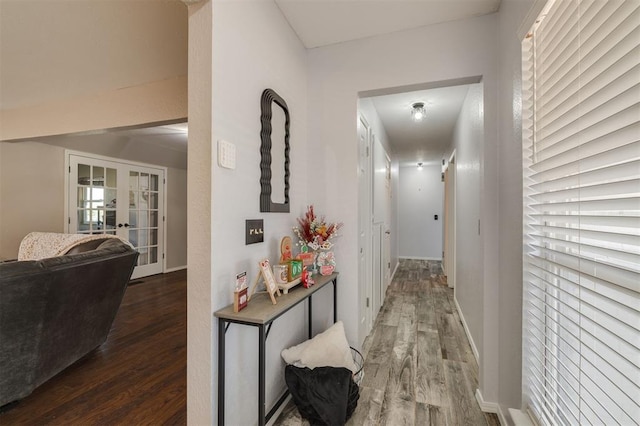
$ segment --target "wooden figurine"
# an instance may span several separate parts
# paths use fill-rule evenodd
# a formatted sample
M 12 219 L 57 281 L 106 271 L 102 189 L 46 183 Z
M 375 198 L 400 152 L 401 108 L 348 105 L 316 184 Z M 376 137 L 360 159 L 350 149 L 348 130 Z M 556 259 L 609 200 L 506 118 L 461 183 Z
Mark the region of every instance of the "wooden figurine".
M 292 241 L 291 237 L 287 236 L 286 236 L 281 239 L 280 249 L 281 253 L 280 259 L 280 263 L 285 263 L 292 259 Z

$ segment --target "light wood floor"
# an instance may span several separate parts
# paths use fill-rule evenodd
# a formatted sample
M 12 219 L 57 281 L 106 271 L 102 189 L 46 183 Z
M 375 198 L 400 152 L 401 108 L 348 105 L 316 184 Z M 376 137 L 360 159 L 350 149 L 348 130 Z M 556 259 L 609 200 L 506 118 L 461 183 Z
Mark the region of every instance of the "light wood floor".
M 186 425 L 186 270 L 136 280 L 139 284 L 128 287 L 106 342 L 83 358 L 35 390 L 32 394 L 13 405 L 4 408 L 0 414 L 0 426 L 29 425 L 51 425 L 78 426 L 101 425 Z
M 457 426 L 462 425 L 500 425 L 496 414 L 482 413 L 474 397 L 478 382 L 478 368 L 453 301 L 453 291 L 446 286 L 446 278 L 442 275 L 440 262 L 409 260 L 401 260 L 400 265 L 388 290 L 384 304 L 376 319 L 372 333 L 366 339 L 363 350 L 365 356 L 364 377 L 360 390 L 361 394 L 358 406 L 348 425 L 439 425 Z M 275 425 L 282 426 L 309 425 L 300 416 L 293 403 L 289 403 Z

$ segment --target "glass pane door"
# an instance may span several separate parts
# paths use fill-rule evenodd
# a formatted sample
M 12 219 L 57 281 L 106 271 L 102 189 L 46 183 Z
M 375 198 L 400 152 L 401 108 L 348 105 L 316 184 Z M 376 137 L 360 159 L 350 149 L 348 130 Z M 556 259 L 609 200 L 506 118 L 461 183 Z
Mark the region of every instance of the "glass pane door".
M 69 203 L 68 232 L 87 234 L 109 234 L 116 235 L 129 241 L 139 253 L 138 263 L 131 277 L 136 278 L 163 272 L 164 232 L 164 170 L 113 161 L 69 154 L 70 175 L 68 191 Z
M 159 174 L 148 171 L 143 171 L 131 169 L 128 173 L 129 177 L 128 240 L 136 247 L 140 254 L 138 260 L 138 266 L 157 264 L 160 258 L 159 253 L 160 215 L 160 186 L 161 178 Z
M 86 164 L 82 162 L 75 162 L 72 166 L 73 170 L 71 184 L 73 186 L 72 193 L 75 193 L 75 203 L 72 215 L 75 225 L 75 232 L 86 234 L 116 234 L 116 215 L 117 183 L 118 169 L 101 164 Z

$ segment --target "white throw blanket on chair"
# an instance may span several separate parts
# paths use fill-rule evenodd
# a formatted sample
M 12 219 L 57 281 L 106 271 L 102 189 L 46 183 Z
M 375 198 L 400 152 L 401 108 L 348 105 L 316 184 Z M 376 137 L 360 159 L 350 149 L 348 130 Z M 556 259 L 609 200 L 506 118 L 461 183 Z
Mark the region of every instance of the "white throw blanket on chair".
M 90 235 L 84 234 L 70 234 L 56 233 L 32 232 L 23 238 L 19 248 L 18 261 L 29 260 L 36 260 L 54 257 L 66 254 L 70 250 L 77 246 L 89 241 L 112 238 L 118 238 L 130 245 L 129 242 L 117 236 L 108 234 L 94 234 Z

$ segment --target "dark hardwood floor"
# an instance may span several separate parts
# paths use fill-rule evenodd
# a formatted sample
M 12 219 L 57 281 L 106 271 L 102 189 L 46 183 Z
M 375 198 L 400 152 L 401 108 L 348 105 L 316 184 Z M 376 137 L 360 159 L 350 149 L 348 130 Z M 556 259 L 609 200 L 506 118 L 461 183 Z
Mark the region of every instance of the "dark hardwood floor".
M 145 278 L 140 283 L 128 287 L 108 338 L 104 344 L 35 390 L 32 394 L 0 413 L 0 425 L 181 425 L 186 423 L 186 270 Z
M 365 359 L 363 380 L 360 386 L 360 397 L 356 410 L 347 425 L 426 426 L 499 426 L 498 415 L 481 412 L 473 393 L 478 386 L 478 367 L 453 301 L 453 290 L 448 287 L 439 262 L 412 260 L 401 260 L 400 265 L 387 291 L 385 302 L 378 314 L 372 331 L 365 341 L 363 351 Z M 276 422 L 276 426 L 297 426 L 310 424 L 301 418 L 295 405 L 291 401 Z

